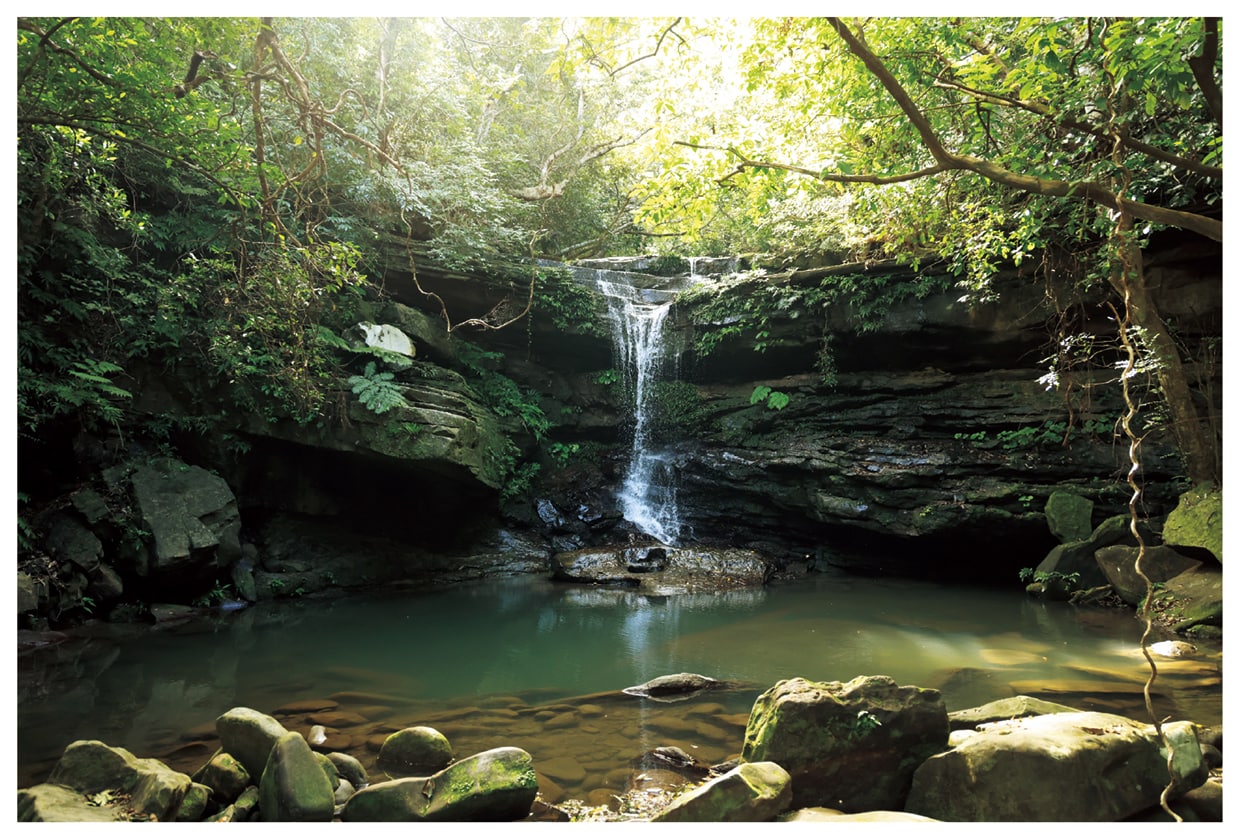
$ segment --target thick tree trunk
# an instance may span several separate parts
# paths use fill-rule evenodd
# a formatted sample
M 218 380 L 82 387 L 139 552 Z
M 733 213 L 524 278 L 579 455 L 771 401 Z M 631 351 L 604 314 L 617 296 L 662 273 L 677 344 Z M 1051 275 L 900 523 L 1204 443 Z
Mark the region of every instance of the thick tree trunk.
M 1120 212 L 1116 230 L 1116 237 L 1121 253 L 1120 273 L 1112 274 L 1111 284 L 1127 301 L 1132 322 L 1144 331 L 1145 345 L 1154 355 L 1157 380 L 1167 405 L 1170 425 L 1182 458 L 1186 475 L 1194 485 L 1203 484 L 1221 485 L 1221 442 L 1213 431 L 1214 426 L 1199 410 L 1178 348 L 1147 287 L 1142 254 L 1133 236 L 1133 216 Z

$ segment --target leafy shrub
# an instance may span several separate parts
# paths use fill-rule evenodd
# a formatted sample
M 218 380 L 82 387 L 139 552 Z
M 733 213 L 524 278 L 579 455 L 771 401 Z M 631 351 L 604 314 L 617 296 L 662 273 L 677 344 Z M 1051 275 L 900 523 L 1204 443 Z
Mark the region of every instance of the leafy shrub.
M 765 403 L 766 407 L 771 410 L 781 410 L 790 403 L 790 397 L 786 394 L 782 392 L 772 390 L 769 386 L 759 385 L 754 390 L 750 398 L 750 404 L 755 405 L 761 403 Z
M 393 382 L 394 374 L 387 372 L 376 372 L 375 362 L 367 362 L 363 375 L 354 375 L 349 377 L 348 381 L 353 393 L 357 395 L 361 403 L 375 414 L 381 415 L 392 408 L 406 406 L 400 387 Z

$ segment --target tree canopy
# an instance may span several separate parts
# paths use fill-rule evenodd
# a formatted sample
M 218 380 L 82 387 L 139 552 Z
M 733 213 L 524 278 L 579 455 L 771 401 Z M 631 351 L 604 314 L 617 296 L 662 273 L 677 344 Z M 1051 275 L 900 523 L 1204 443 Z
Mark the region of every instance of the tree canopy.
M 17 31 L 19 428 L 32 435 L 49 422 L 117 422 L 129 397 L 124 372 L 135 359 L 190 365 L 250 407 L 307 422 L 323 410 L 332 364 L 330 336 L 378 265 L 377 245 L 390 236 L 418 243 L 418 256 L 459 271 L 535 257 L 563 259 L 628 252 L 771 253 L 944 260 L 973 294 L 985 295 L 999 265 L 1029 264 L 1126 297 L 1160 370 L 1160 382 L 1195 479 L 1218 474 L 1217 442 L 1184 383 L 1186 357 L 1133 267 L 1141 245 L 1158 230 L 1173 228 L 1216 241 L 1222 238 L 1222 22 L 1213 18 L 339 18 L 19 18 Z

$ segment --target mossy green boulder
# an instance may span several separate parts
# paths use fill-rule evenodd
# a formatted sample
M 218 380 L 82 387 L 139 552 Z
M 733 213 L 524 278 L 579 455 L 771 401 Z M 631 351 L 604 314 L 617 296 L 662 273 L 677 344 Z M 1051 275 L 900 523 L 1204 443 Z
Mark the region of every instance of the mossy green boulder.
M 947 747 L 949 728 L 946 706 L 939 691 L 911 686 L 900 686 L 888 676 L 860 676 L 848 682 L 814 682 L 799 678 L 779 682 L 756 700 L 748 722 L 741 759 L 746 762 L 774 761 L 786 770 L 791 777 L 794 808 L 825 806 L 851 812 L 902 808 L 914 769 L 930 755 Z
M 428 776 L 449 766 L 453 759 L 453 751 L 447 738 L 436 729 L 426 726 L 414 726 L 397 731 L 384 740 L 378 756 L 378 766 L 391 778 L 415 776 Z
M 428 777 L 409 777 L 373 784 L 355 793 L 342 808 L 340 816 L 343 821 L 365 822 L 436 821 L 516 821 L 528 816 L 538 791 L 538 784 L 532 757 L 521 748 L 501 747 L 468 757 Z
M 270 752 L 259 786 L 259 806 L 261 820 L 267 822 L 324 822 L 332 820 L 335 804 L 333 786 L 319 759 L 299 732 L 289 732 L 277 740 Z
M 1223 510 L 1221 490 L 1208 487 L 1197 487 L 1181 496 L 1178 506 L 1168 515 L 1163 532 L 1163 539 L 1166 544 L 1179 547 L 1199 548 L 1209 551 L 1221 564 L 1223 547 L 1222 542 Z
M 1048 526 L 1053 534 L 1061 543 L 1081 541 L 1089 537 L 1093 529 L 1092 523 L 1093 501 L 1076 494 L 1062 491 L 1055 491 L 1050 494 L 1044 508 Z

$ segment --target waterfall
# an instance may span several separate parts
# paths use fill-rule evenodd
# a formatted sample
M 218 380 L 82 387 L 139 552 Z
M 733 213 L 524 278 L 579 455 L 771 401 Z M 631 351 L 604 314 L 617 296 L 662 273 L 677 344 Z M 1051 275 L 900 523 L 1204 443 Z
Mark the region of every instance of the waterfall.
M 612 330 L 613 353 L 623 392 L 631 408 L 631 456 L 616 497 L 622 514 L 636 529 L 666 545 L 678 546 L 683 528 L 677 503 L 677 469 L 672 450 L 657 447 L 651 437 L 658 396 L 655 387 L 671 366 L 673 375 L 680 355 L 666 346 L 664 327 L 677 292 L 708 278 L 736 272 L 740 261 L 735 257 L 689 257 L 689 274 L 669 277 L 638 273 L 646 266 L 647 258 L 621 258 L 594 260 L 595 265 L 572 265 L 540 260 L 540 264 L 570 271 L 577 282 L 595 288 L 606 300 Z M 616 266 L 634 266 L 638 271 L 612 270 Z
M 652 446 L 650 428 L 656 406 L 654 385 L 661 377 L 666 361 L 664 326 L 674 298 L 672 293 L 638 288 L 628 283 L 616 272 L 598 272 L 594 283 L 607 300 L 612 327 L 615 358 L 626 396 L 631 400 L 632 416 L 631 457 L 617 496 L 621 512 L 637 529 L 667 545 L 677 545 L 681 530 L 676 498 L 676 475 L 670 453 Z

